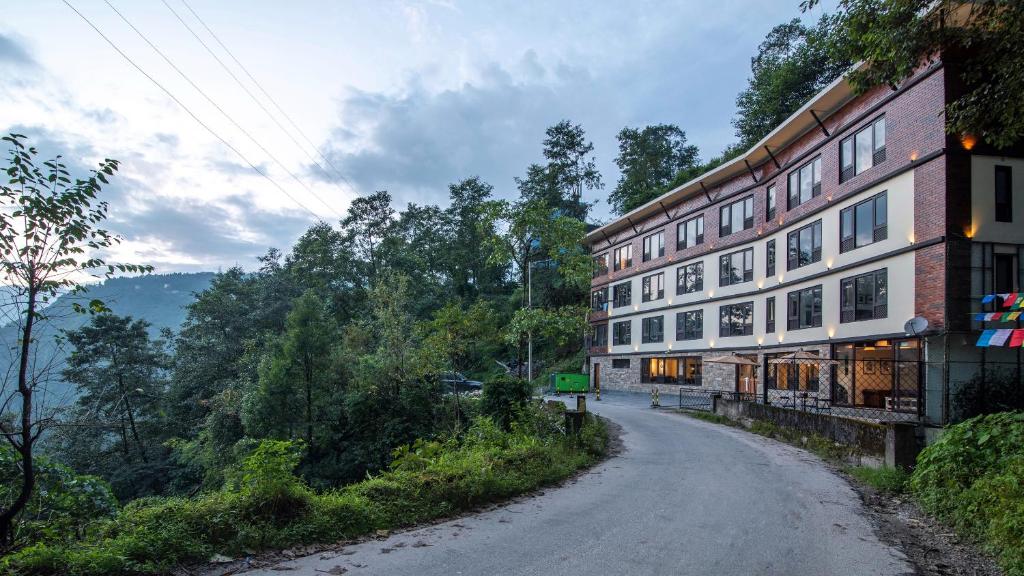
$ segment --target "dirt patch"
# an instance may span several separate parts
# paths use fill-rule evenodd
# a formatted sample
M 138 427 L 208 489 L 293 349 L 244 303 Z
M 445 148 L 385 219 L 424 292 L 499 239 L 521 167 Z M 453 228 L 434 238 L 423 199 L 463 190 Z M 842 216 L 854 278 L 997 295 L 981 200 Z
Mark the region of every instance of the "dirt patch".
M 916 568 L 916 574 L 924 576 L 1001 576 L 1003 573 L 994 560 L 972 543 L 961 538 L 950 528 L 942 524 L 924 512 L 908 497 L 885 494 L 860 483 L 836 468 L 860 496 L 867 514 L 875 527 L 880 540 L 896 547 L 905 553 L 910 561 Z

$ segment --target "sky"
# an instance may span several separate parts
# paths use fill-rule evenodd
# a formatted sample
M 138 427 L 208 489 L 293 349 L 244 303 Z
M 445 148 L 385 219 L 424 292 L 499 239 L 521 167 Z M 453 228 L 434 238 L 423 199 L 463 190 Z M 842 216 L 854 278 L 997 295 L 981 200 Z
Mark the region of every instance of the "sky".
M 447 184 L 475 175 L 492 184 L 498 197 L 515 197 L 514 178 L 540 160 L 545 128 L 565 118 L 582 125 L 593 143 L 606 188 L 593 195 L 597 220 L 610 218 L 605 198 L 617 181 L 615 134 L 623 127 L 672 122 L 681 127 L 706 160 L 732 142 L 736 94 L 746 85 L 751 57 L 771 27 L 795 17 L 816 18 L 821 10 L 802 16 L 798 0 L 580 1 L 366 1 L 62 0 L 4 1 L 0 29 L 0 131 L 25 134 L 44 154 L 62 154 L 74 175 L 82 174 L 106 157 L 120 160 L 120 171 L 102 195 L 110 204 L 109 229 L 125 237 L 109 259 L 155 266 L 157 272 L 216 270 L 238 265 L 251 270 L 270 246 L 286 250 L 317 218 L 336 224 L 355 196 L 388 189 L 400 210 L 410 203 L 447 205 Z M 117 52 L 99 31 L 158 84 L 161 89 Z

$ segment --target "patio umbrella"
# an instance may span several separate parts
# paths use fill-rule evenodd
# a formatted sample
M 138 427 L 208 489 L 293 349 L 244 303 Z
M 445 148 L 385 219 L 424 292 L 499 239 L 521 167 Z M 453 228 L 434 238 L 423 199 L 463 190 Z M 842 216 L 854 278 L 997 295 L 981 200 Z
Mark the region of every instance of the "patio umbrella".
M 769 360 L 769 364 L 798 363 L 811 363 L 834 364 L 838 364 L 839 361 L 822 357 L 803 350 L 798 350 Z
M 711 363 L 716 363 L 740 365 L 744 365 L 757 366 L 757 362 L 753 360 L 733 354 L 726 355 L 709 358 L 704 360 L 704 362 Z

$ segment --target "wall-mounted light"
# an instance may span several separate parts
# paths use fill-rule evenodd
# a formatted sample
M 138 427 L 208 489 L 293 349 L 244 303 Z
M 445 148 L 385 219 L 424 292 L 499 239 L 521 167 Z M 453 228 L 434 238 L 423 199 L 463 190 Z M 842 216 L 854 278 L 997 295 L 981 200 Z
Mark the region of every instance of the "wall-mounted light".
M 962 134 L 960 140 L 961 144 L 965 150 L 970 151 L 977 143 L 977 138 L 974 134 L 966 133 Z
M 780 226 L 782 225 L 784 221 L 783 217 L 780 216 L 778 220 L 778 225 Z
M 832 266 L 834 262 L 834 260 L 833 258 L 829 258 L 826 262 L 827 269 L 831 269 Z
M 975 233 L 973 226 L 970 227 L 965 230 L 965 235 L 968 239 L 972 239 L 974 237 Z
M 781 332 L 779 333 L 778 334 L 778 341 L 781 343 L 784 339 L 785 335 L 786 334 Z
M 710 340 L 709 343 L 709 347 L 713 348 L 715 346 L 715 342 L 714 340 Z
M 826 196 L 826 200 L 827 202 L 831 202 L 833 200 L 833 196 L 830 194 Z
M 759 336 L 757 339 L 757 342 L 760 347 L 763 343 L 764 338 Z
M 759 280 L 757 283 L 757 287 L 758 289 L 762 289 L 764 284 L 764 282 L 763 280 Z
M 908 240 L 911 245 L 915 243 L 915 237 L 913 233 L 912 233 L 908 235 Z
M 707 293 L 709 298 L 713 297 L 714 293 L 714 291 L 713 290 L 709 290 Z
M 757 234 L 758 236 L 762 235 L 764 229 L 759 227 L 757 230 Z
M 783 281 L 783 275 L 779 274 L 777 278 L 779 284 L 780 282 L 780 285 Z
M 831 326 L 828 329 L 828 338 L 830 339 L 834 337 L 835 333 L 835 328 Z
M 910 152 L 910 156 L 909 157 L 911 162 L 917 161 L 919 157 L 919 151 L 915 149 Z

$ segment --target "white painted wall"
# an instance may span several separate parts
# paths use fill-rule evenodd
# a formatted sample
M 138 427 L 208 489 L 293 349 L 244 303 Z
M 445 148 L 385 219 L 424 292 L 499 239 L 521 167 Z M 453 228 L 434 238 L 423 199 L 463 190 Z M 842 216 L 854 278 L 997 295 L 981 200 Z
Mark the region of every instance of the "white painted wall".
M 1024 243 L 1024 159 L 991 156 L 973 155 L 971 159 L 972 220 L 972 229 L 969 233 L 975 241 L 1011 243 L 1018 244 Z M 995 222 L 995 165 L 1006 165 L 1012 168 L 1012 185 L 1013 223 Z

